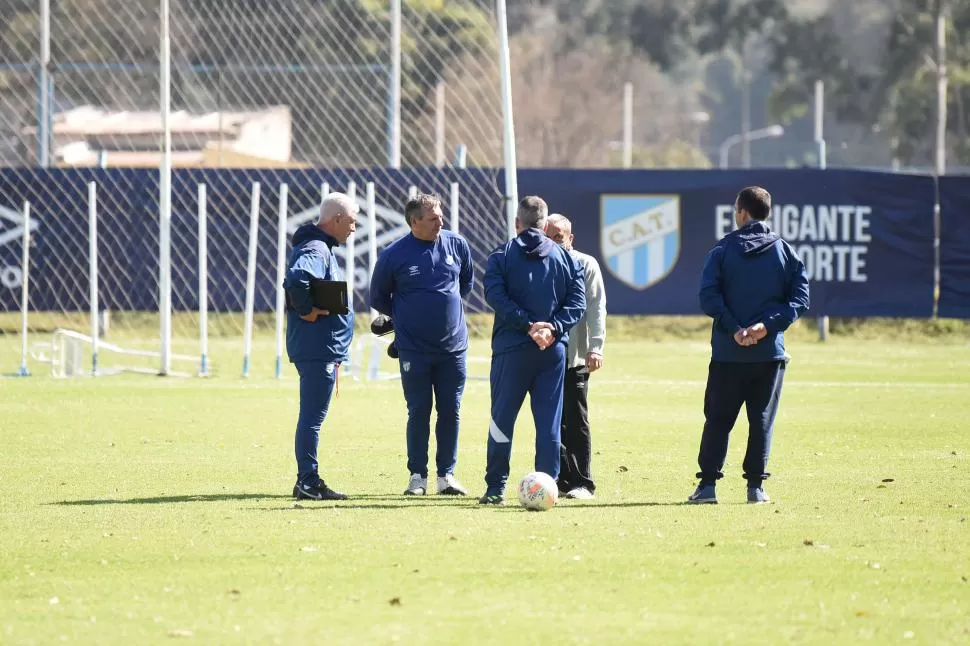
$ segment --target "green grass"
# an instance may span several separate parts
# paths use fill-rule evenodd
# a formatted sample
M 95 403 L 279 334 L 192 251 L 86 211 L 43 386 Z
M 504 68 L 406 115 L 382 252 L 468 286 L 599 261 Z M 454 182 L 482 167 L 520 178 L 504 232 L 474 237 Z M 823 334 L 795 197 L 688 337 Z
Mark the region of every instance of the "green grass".
M 676 340 L 614 341 L 608 345 L 607 367 L 593 378 L 591 392 L 598 498 L 588 503 L 565 501 L 548 513 L 527 513 L 518 507 L 480 508 L 473 500 L 405 499 L 398 495 L 406 483 L 403 398 L 398 383 L 357 384 L 345 378 L 326 425 L 320 455 L 326 479 L 355 498 L 339 504 L 295 503 L 288 496 L 293 483 L 292 443 L 298 393 L 291 368 L 280 383 L 272 379 L 272 338 L 259 336 L 253 378 L 238 379 L 241 348 L 236 340 L 216 339 L 212 351 L 221 368 L 216 379 L 166 379 L 135 375 L 56 381 L 46 377 L 0 380 L 0 644 L 146 644 L 180 642 L 205 644 L 556 643 L 750 644 L 965 643 L 970 639 L 970 435 L 970 347 L 965 336 L 928 344 L 848 339 L 816 344 L 807 331 L 796 334 L 766 490 L 776 501 L 764 506 L 745 506 L 740 464 L 746 428 L 736 430 L 717 507 L 693 508 L 681 504 L 693 486 L 708 351 L 703 328 Z M 473 380 L 466 391 L 458 475 L 477 494 L 481 493 L 488 414 L 487 383 Z M 525 409 L 514 440 L 513 477 L 530 471 L 534 433 Z M 0 341 L 0 356 L 16 358 L 15 337 Z

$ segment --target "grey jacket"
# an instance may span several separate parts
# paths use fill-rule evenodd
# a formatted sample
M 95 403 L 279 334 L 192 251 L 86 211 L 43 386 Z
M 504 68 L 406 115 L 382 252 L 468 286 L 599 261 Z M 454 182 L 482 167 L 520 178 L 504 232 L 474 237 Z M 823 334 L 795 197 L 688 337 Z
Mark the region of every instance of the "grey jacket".
M 606 299 L 602 274 L 599 264 L 595 258 L 574 249 L 570 253 L 584 269 L 586 288 L 586 311 L 582 317 L 570 333 L 567 349 L 567 369 L 585 365 L 586 355 L 591 352 L 603 355 L 606 332 Z

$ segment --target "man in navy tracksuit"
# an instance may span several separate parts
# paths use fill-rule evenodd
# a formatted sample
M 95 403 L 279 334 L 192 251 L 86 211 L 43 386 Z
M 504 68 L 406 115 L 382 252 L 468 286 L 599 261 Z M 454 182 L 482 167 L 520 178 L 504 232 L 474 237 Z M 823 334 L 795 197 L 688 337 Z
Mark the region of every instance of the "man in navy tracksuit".
M 296 499 L 341 500 L 348 498 L 345 494 L 333 490 L 319 477 L 317 455 L 320 429 L 326 417 L 340 364 L 347 359 L 353 332 L 353 311 L 345 315 L 334 315 L 313 306 L 310 290 L 311 279 L 344 280 L 331 249 L 336 245 L 345 243 L 355 230 L 358 205 L 346 195 L 333 192 L 324 199 L 318 223 L 301 226 L 294 234 L 284 284 L 288 303 L 286 341 L 288 357 L 297 369 L 300 379 L 300 408 L 296 430 L 295 447 L 298 475 L 293 494 Z
M 728 439 L 742 405 L 746 405 L 749 433 L 743 467 L 748 486 L 747 499 L 749 503 L 769 502 L 761 483 L 770 476 L 766 470 L 775 420 L 788 358 L 785 351 L 783 333 L 809 306 L 809 287 L 805 268 L 792 247 L 764 224 L 771 212 L 771 195 L 761 187 L 748 187 L 739 192 L 735 205 L 737 229 L 718 242 L 706 257 L 699 296 L 702 310 L 712 318 L 712 353 L 704 405 L 705 422 L 698 459 L 700 484 L 687 501 L 693 503 L 716 503 L 715 482 L 721 478 L 728 447 Z
M 536 431 L 535 469 L 558 479 L 560 466 L 560 427 L 568 333 L 586 311 L 585 285 L 582 267 L 561 247 L 543 234 L 549 208 L 540 197 L 527 197 L 519 203 L 516 221 L 518 236 L 489 255 L 484 281 L 486 303 L 495 310 L 492 339 L 491 392 L 491 416 L 487 449 L 486 492 L 480 499 L 480 504 L 502 504 L 510 467 L 511 444 L 516 418 L 528 392 L 530 396 Z
M 466 495 L 467 491 L 454 476 L 457 459 L 460 402 L 465 385 L 468 336 L 462 301 L 471 291 L 473 283 L 472 257 L 467 241 L 459 235 L 443 230 L 443 215 L 440 200 L 433 195 L 418 195 L 407 203 L 404 213 L 412 232 L 391 245 L 379 256 L 371 282 L 370 298 L 373 309 L 392 318 L 403 389 L 408 408 L 407 442 L 409 482 L 404 495 L 423 495 L 427 493 L 428 455 L 432 399 L 437 412 L 436 447 L 437 493 L 447 495 Z

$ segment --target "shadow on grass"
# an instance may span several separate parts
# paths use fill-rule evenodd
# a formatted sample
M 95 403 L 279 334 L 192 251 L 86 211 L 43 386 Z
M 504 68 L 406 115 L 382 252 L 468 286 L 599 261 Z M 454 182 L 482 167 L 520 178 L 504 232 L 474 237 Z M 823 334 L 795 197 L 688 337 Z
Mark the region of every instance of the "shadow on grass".
M 255 507 L 250 509 L 268 511 L 322 509 L 402 510 L 417 507 L 428 507 L 470 509 L 495 509 L 508 512 L 523 511 L 515 500 L 508 500 L 504 506 L 479 505 L 476 497 L 418 496 L 407 496 L 388 494 L 361 494 L 352 496 L 348 501 L 336 501 L 294 500 L 292 505 L 281 507 Z M 150 504 L 167 504 L 199 502 L 256 501 L 293 500 L 292 496 L 284 494 L 240 493 L 181 495 L 119 499 L 97 499 L 57 501 L 49 504 L 59 506 L 135 505 Z M 698 507 L 681 501 L 664 502 L 648 501 L 631 501 L 627 502 L 569 502 L 557 504 L 557 509 L 578 510 L 589 508 L 626 508 L 676 506 Z
M 602 502 L 574 502 L 558 503 L 555 508 L 567 510 L 580 510 L 590 508 L 625 508 L 648 507 L 685 506 L 693 506 L 683 502 L 667 502 L 645 501 L 640 502 L 634 501 L 628 502 L 618 502 L 614 503 Z M 499 509 L 503 509 L 517 511 L 520 506 L 513 502 L 508 502 Z
M 293 501 L 293 504 L 283 507 L 276 507 L 250 508 L 254 510 L 277 511 L 299 511 L 319 509 L 329 510 L 340 509 L 381 510 L 405 510 L 411 508 L 426 508 L 459 509 L 478 508 L 477 499 L 469 497 L 458 497 L 434 496 L 424 497 L 384 496 L 352 495 L 348 501 L 326 501 L 304 500 Z
M 120 499 L 99 499 L 58 501 L 50 504 L 61 506 L 80 506 L 142 504 L 164 504 L 194 502 L 214 502 L 256 500 L 265 500 L 293 498 L 289 495 L 277 494 L 247 493 L 227 494 L 182 495 Z
M 427 507 L 450 508 L 468 510 L 495 510 L 503 512 L 521 512 L 526 510 L 514 501 L 508 501 L 503 506 L 479 505 L 476 498 L 451 498 L 433 497 L 429 499 L 385 496 L 353 496 L 349 501 L 319 501 L 307 500 L 295 501 L 294 506 L 265 508 L 250 508 L 254 510 L 262 509 L 266 511 L 309 510 L 317 509 L 324 510 L 344 509 L 381 510 L 403 510 L 416 507 Z M 556 505 L 556 509 L 573 510 L 580 510 L 588 508 L 633 508 L 637 507 L 694 506 L 684 502 L 657 502 L 647 501 L 641 502 L 596 503 L 569 503 Z M 368 499 L 382 502 L 367 503 Z M 400 504 L 386 504 L 396 500 Z

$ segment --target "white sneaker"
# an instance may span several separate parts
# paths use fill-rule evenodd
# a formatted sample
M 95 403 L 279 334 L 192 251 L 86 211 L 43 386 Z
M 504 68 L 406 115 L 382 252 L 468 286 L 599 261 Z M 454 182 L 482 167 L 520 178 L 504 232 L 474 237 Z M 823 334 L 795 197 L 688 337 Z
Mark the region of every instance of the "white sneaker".
M 403 494 L 406 495 L 425 495 L 427 490 L 427 478 L 423 477 L 419 474 L 411 474 L 408 485 Z
M 451 474 L 446 474 L 445 476 L 437 478 L 437 491 L 439 495 L 463 496 L 467 495 L 467 489 Z
M 590 500 L 594 498 L 594 494 L 585 487 L 577 487 L 566 492 L 565 497 L 574 499 L 583 500 Z

